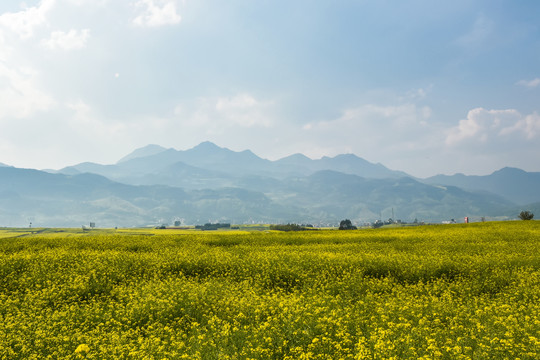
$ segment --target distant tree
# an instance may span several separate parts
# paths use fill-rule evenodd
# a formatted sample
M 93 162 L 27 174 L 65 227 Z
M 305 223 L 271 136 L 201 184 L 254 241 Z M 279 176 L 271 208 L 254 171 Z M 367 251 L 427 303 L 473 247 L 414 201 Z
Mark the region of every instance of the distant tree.
M 353 223 L 348 219 L 345 219 L 340 222 L 339 230 L 353 230 L 357 229 L 357 227 L 351 224 Z
M 528 211 L 521 211 L 519 215 L 519 218 L 522 220 L 532 220 L 534 218 L 534 214 L 532 212 Z

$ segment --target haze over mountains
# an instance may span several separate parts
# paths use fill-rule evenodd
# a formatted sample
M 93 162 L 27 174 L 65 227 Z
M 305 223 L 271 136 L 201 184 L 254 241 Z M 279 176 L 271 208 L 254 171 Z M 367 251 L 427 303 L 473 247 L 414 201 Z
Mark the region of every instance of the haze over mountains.
M 335 224 L 346 217 L 358 223 L 393 217 L 406 221 L 439 221 L 453 219 L 461 219 L 465 216 L 503 219 L 516 217 L 518 208 L 535 209 L 540 201 L 540 173 L 529 173 L 518 169 L 506 168 L 487 176 L 437 176 L 426 179 L 416 179 L 403 172 L 391 170 L 380 164 L 374 164 L 352 154 L 347 154 L 313 160 L 301 154 L 295 154 L 276 161 L 264 160 L 248 150 L 236 152 L 206 141 L 191 149 L 182 151 L 151 145 L 138 149 L 111 165 L 84 163 L 49 172 L 0 166 L 0 226 L 24 226 L 31 222 L 36 226 L 78 226 L 95 221 L 101 227 L 156 225 L 181 219 L 184 224 L 212 222 L 250 223 L 291 223 Z
M 540 201 L 540 173 L 528 172 L 515 168 L 506 167 L 485 176 L 469 176 L 462 174 L 458 174 L 450 176 L 444 175 L 438 175 L 426 179 L 425 182 L 431 184 L 446 184 L 472 191 L 486 191 L 498 194 L 518 204 L 526 204 L 532 201 Z
M 193 148 L 183 151 L 162 148 L 156 145 L 151 145 L 137 150 L 121 159 L 114 165 L 103 165 L 92 163 L 84 163 L 62 169 L 58 172 L 72 175 L 86 172 L 90 172 L 102 175 L 114 180 L 136 185 L 158 184 L 191 188 L 203 188 L 209 186 L 234 186 L 242 178 L 255 176 L 282 179 L 293 176 L 307 176 L 321 170 L 330 170 L 357 175 L 368 178 L 397 178 L 409 175 L 402 172 L 390 170 L 380 164 L 373 164 L 352 154 L 340 155 L 333 158 L 324 157 L 318 160 L 312 160 L 298 153 L 276 161 L 264 160 L 248 150 L 237 152 L 224 148 L 219 147 L 211 142 L 204 142 Z

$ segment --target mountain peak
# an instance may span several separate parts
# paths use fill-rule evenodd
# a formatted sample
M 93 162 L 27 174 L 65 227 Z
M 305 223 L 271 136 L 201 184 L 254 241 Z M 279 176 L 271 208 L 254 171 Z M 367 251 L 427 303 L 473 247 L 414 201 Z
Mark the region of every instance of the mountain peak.
M 525 174 L 526 172 L 524 170 L 512 167 L 505 167 L 492 173 L 492 175 L 499 174 Z
M 311 161 L 311 159 L 305 155 L 300 153 L 296 153 L 282 158 L 276 161 L 286 163 L 288 162 Z
M 364 162 L 366 162 L 368 161 L 364 159 L 357 156 L 357 155 L 351 153 L 348 153 L 344 154 L 339 154 L 333 157 L 333 159 L 341 159 L 346 160 L 344 159 L 353 160 L 360 160 Z
M 223 148 L 209 141 L 204 141 L 190 149 L 183 151 L 187 154 L 197 154 L 197 156 L 213 156 L 217 154 L 223 153 L 230 152 L 230 150 L 225 148 Z
M 117 164 L 128 161 L 132 159 L 149 156 L 157 154 L 166 151 L 167 149 L 161 146 L 155 144 L 151 144 L 140 148 L 139 148 L 122 158 L 117 162 Z
M 204 141 L 192 148 L 193 149 L 222 149 L 222 148 L 212 142 L 208 141 Z

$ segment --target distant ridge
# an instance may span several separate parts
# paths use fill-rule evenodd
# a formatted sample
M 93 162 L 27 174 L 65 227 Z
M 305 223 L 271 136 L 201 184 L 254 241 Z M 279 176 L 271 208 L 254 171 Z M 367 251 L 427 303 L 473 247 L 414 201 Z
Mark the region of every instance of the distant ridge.
M 212 188 L 186 190 L 176 186 L 150 185 L 138 186 L 112 181 L 103 176 L 87 173 L 75 175 L 53 174 L 37 170 L 0 167 L 0 226 L 26 226 L 30 220 L 35 226 L 58 227 L 70 227 L 95 222 L 101 227 L 159 225 L 180 218 L 184 224 L 200 224 L 208 222 L 247 223 L 309 223 L 329 226 L 347 217 L 356 223 L 392 217 L 410 222 L 414 220 L 439 221 L 466 216 L 484 216 L 495 217 L 507 212 L 516 205 L 487 193 L 471 193 L 452 186 L 444 187 L 428 185 L 406 177 L 398 179 L 368 179 L 354 175 L 328 170 L 320 171 L 308 176 L 278 180 L 267 177 L 241 177 L 244 186 L 220 186 L 227 178 L 219 179 L 218 184 L 212 184 L 213 178 L 204 170 L 199 179 Z M 173 165 L 173 169 L 182 175 L 193 171 L 189 165 Z
M 397 178 L 410 175 L 403 172 L 391 170 L 380 164 L 373 164 L 353 154 L 345 154 L 314 160 L 302 154 L 294 154 L 275 161 L 260 158 L 250 150 L 236 151 L 221 147 L 209 141 L 205 141 L 190 149 L 184 150 L 166 149 L 157 145 L 150 145 L 136 150 L 119 160 L 116 164 L 127 168 L 136 166 L 139 172 L 146 166 L 155 170 L 154 166 L 149 163 L 159 164 L 164 167 L 169 166 L 177 162 L 181 162 L 191 166 L 229 174 L 262 175 L 281 178 L 291 176 L 306 176 L 320 170 L 333 170 L 369 178 Z M 74 166 L 77 170 L 79 165 Z
M 520 169 L 510 167 L 506 167 L 496 171 L 489 175 L 479 176 L 459 174 L 451 175 L 439 175 L 427 178 L 423 181 L 429 184 L 448 185 L 456 186 L 471 191 L 487 191 L 501 196 L 518 204 L 525 204 L 540 201 L 540 172 L 527 172 Z

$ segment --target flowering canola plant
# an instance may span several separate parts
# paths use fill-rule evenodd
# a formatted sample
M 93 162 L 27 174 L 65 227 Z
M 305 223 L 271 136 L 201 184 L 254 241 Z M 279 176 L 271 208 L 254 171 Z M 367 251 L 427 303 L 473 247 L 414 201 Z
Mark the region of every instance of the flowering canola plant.
M 530 221 L 347 231 L 320 230 L 290 233 L 276 232 L 166 232 L 121 231 L 78 233 L 69 231 L 26 233 L 22 236 L 15 231 L 0 233 L 0 359 L 401 359 L 540 359 L 540 222 Z

